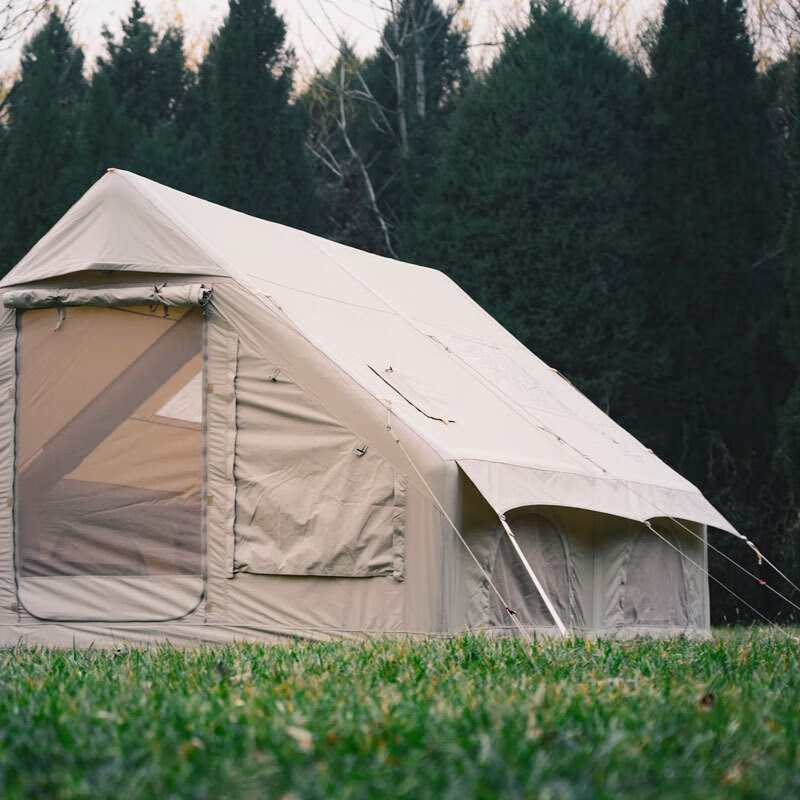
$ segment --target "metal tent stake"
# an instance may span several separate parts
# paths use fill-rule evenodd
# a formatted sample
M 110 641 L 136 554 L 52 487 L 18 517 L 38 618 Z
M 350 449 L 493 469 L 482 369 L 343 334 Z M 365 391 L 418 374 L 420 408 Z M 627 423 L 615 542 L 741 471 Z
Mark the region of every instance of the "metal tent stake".
M 499 518 L 503 527 L 535 586 L 563 637 L 567 637 L 567 630 L 559 616 L 553 604 L 533 570 L 518 544 L 515 537 L 506 520 L 503 514 L 498 514 Z

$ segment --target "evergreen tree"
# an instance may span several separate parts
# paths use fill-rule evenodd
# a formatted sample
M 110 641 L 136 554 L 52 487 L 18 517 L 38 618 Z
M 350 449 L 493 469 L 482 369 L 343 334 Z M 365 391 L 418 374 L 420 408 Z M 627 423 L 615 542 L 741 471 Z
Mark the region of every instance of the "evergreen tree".
M 44 25 L 25 46 L 22 53 L 20 78 L 13 85 L 7 107 L 7 130 L 4 144 L 5 154 L 0 171 L 0 271 L 4 273 L 46 232 L 80 195 L 95 174 L 89 167 L 84 143 L 80 135 L 80 117 L 86 93 L 86 83 L 82 73 L 83 53 L 73 41 L 57 9 L 52 12 Z
M 800 526 L 800 492 L 796 489 L 800 483 L 800 123 L 796 122 L 789 149 L 791 164 L 791 209 L 787 222 L 785 234 L 786 264 L 786 292 L 788 311 L 786 324 L 783 333 L 784 349 L 793 371 L 793 387 L 790 397 L 781 411 L 780 424 L 780 451 L 784 468 L 789 478 L 794 506 L 794 533 Z M 800 63 L 795 63 L 794 74 L 795 100 L 800 102 Z
M 730 520 L 789 566 L 796 557 L 786 537 L 787 483 L 774 464 L 777 447 L 776 412 L 788 394 L 790 371 L 780 347 L 781 323 L 785 313 L 784 261 L 776 252 L 784 215 L 786 186 L 779 172 L 785 168 L 778 146 L 786 128 L 777 114 L 771 130 L 769 116 L 781 87 L 778 69 L 759 77 L 747 28 L 742 0 L 667 0 L 651 55 L 651 77 L 648 83 L 649 111 L 645 127 L 646 161 L 642 186 L 650 242 L 646 258 L 652 270 L 652 285 L 657 301 L 651 327 L 670 347 L 670 368 L 661 393 L 653 399 L 650 412 L 663 437 L 655 445 L 664 457 L 705 492 Z M 741 585 L 740 575 L 712 554 L 710 569 L 724 581 L 735 585 L 750 603 L 763 608 L 765 601 L 757 586 Z M 743 609 L 711 585 L 716 618 L 735 619 Z M 716 543 L 738 559 L 745 557 L 743 549 L 728 537 Z
M 109 31 L 104 31 L 107 55 L 99 59 L 92 79 L 86 129 L 93 159 L 98 168 L 112 166 L 123 167 L 174 185 L 181 183 L 178 155 L 179 123 L 188 80 L 181 31 L 169 28 L 160 39 L 154 28 L 145 18 L 145 12 L 139 0 L 134 0 L 129 17 L 122 25 L 123 34 L 120 42 L 115 42 Z
M 205 195 L 211 200 L 247 213 L 303 228 L 316 226 L 312 177 L 304 146 L 308 120 L 303 109 L 290 101 L 295 56 L 285 43 L 286 25 L 268 0 L 231 0 L 228 15 L 212 41 L 202 70 L 201 88 L 207 97 L 209 133 Z
M 776 235 L 770 147 L 772 142 L 765 95 L 760 87 L 741 0 L 668 0 L 651 55 L 652 74 L 648 83 L 649 102 L 642 193 L 648 213 L 649 253 L 656 312 L 650 325 L 670 346 L 671 370 L 652 412 L 665 434 L 659 447 L 666 457 L 706 489 L 726 485 L 767 442 L 774 443 L 774 405 L 786 388 L 776 384 L 785 372 L 777 344 L 778 317 L 782 306 L 779 273 L 761 256 Z
M 640 77 L 591 28 L 559 4 L 533 5 L 528 28 L 507 36 L 503 50 L 486 77 L 470 86 L 456 108 L 441 165 L 405 242 L 404 253 L 421 262 L 445 266 L 454 279 L 536 353 L 559 368 L 605 409 L 630 425 L 636 399 L 631 387 L 640 384 L 642 372 L 656 370 L 660 360 L 656 347 L 649 347 L 642 333 L 646 305 L 640 295 L 643 280 L 637 272 L 638 236 L 633 170 L 636 163 L 636 124 L 639 111 Z

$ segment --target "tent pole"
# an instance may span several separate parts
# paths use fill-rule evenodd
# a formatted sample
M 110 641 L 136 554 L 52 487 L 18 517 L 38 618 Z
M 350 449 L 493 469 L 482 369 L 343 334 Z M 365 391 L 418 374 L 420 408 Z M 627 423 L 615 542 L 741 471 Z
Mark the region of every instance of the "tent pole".
M 501 523 L 504 529 L 535 586 L 557 626 L 561 634 L 566 638 L 568 635 L 567 631 L 555 608 L 518 544 L 515 537 L 506 520 L 504 514 L 498 514 Z

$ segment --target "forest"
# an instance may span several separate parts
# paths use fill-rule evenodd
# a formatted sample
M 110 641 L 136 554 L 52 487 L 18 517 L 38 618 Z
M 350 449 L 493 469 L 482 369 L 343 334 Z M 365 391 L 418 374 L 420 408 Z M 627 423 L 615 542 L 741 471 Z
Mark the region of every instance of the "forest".
M 301 82 L 284 21 L 270 0 L 230 0 L 228 14 L 199 59 L 189 57 L 181 25 L 157 26 L 135 0 L 119 34 L 105 33 L 103 53 L 90 64 L 61 11 L 48 11 L 31 27 L 14 75 L 0 87 L 0 275 L 5 274 L 108 167 L 123 168 L 243 212 L 304 229 L 362 249 L 442 269 L 527 346 L 695 485 L 795 583 L 800 583 L 800 128 L 795 124 L 800 73 L 791 44 L 759 57 L 744 0 L 667 0 L 632 52 L 603 35 L 591 17 L 557 0 L 532 3 L 525 23 L 509 27 L 491 63 L 479 68 L 470 57 L 470 33 L 459 21 L 459 3 L 407 0 L 394 3 L 374 52 L 362 57 L 342 39 L 336 60 Z M 748 569 L 748 576 L 718 553 L 710 553 L 711 573 L 775 622 L 798 621 L 796 608 L 764 589 L 766 581 L 800 604 L 800 597 L 739 540 L 712 530 L 713 545 Z M 716 583 L 711 583 L 714 623 L 752 620 L 754 613 Z

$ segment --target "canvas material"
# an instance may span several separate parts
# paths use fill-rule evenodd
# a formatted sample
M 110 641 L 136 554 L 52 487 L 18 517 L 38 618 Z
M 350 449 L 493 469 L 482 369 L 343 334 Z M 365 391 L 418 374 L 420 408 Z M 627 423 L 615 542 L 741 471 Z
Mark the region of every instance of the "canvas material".
M 543 585 L 566 627 L 580 636 L 592 631 L 600 635 L 627 638 L 634 630 L 700 636 L 709 630 L 709 594 L 705 574 L 706 532 L 703 526 L 692 526 L 692 535 L 670 520 L 657 520 L 653 527 L 682 552 L 681 556 L 647 527 L 629 519 L 577 509 L 543 506 L 518 509 L 506 517 L 533 569 Z M 558 632 L 554 623 L 497 521 L 497 514 L 463 473 L 459 482 L 462 510 L 462 530 L 479 562 L 503 597 L 502 603 L 467 552 L 459 553 L 460 569 L 465 576 L 457 627 L 514 633 L 516 626 L 505 609 L 505 603 L 517 613 L 518 619 L 529 630 Z
M 347 631 L 378 630 L 436 635 L 489 626 L 487 584 L 440 513 L 437 502 L 463 527 L 486 569 L 499 551 L 496 510 L 551 504 L 548 518 L 579 515 L 562 528 L 569 534 L 573 630 L 613 633 L 682 631 L 701 636 L 707 629 L 707 584 L 701 576 L 690 594 L 700 626 L 629 624 L 610 613 L 620 593 L 625 566 L 627 533 L 604 532 L 609 516 L 638 520 L 669 515 L 731 529 L 692 486 L 668 468 L 508 334 L 440 272 L 376 257 L 206 203 L 123 172 L 105 176 L 3 281 L 2 286 L 109 288 L 152 284 L 156 272 L 171 284 L 216 274 L 205 314 L 206 578 L 202 605 L 185 620 L 187 631 L 207 624 L 210 639 L 228 626 L 268 634 L 282 617 L 296 634 L 325 636 Z M 235 573 L 236 481 L 232 480 L 236 444 L 235 391 L 240 349 L 256 351 L 268 364 L 290 363 L 292 384 L 370 451 L 377 454 L 406 480 L 404 582 L 386 575 L 362 579 Z M 434 399 L 443 419 L 431 419 L 375 374 L 370 364 L 411 376 L 420 395 Z M 480 514 L 476 520 L 463 492 L 459 465 L 470 474 Z M 164 258 L 134 243 L 151 224 Z M 136 635 L 162 635 L 178 623 L 135 627 Z M 30 622 L 24 610 L 13 616 L 20 631 Z M 90 284 L 90 269 L 104 269 L 103 280 Z M 107 627 L 84 626 L 102 637 Z M 535 623 L 535 630 L 552 631 L 554 626 Z M 2 344 L 15 339 L 13 333 L 0 335 Z M 304 584 L 313 603 L 304 604 Z M 358 607 L 347 608 L 346 593 Z M 395 443 L 399 437 L 410 459 Z
M 200 284 L 167 285 L 162 282 L 155 282 L 152 286 L 138 287 L 90 288 L 72 288 L 38 289 L 30 288 L 6 292 L 3 297 L 3 302 L 6 307 L 23 309 L 46 308 L 57 306 L 92 306 L 119 307 L 144 305 L 169 307 L 200 306 L 206 304 L 210 291 Z
M 473 469 L 473 478 L 497 510 L 546 502 L 543 493 L 551 479 L 559 485 L 558 503 L 641 519 L 667 515 L 734 530 L 693 487 L 607 417 L 560 376 L 533 355 L 441 273 L 362 252 L 202 201 L 118 170 L 103 177 L 1 283 L 5 287 L 92 266 L 110 269 L 227 274 L 266 304 L 276 306 L 291 325 L 371 396 L 371 413 L 380 413 L 390 399 L 393 413 L 444 460 L 481 461 L 493 465 L 489 475 Z M 444 401 L 451 425 L 429 418 L 396 394 L 368 365 L 389 365 L 412 377 L 417 388 Z M 137 244 L 137 230 L 152 225 L 157 247 L 162 234 L 165 256 L 156 270 L 153 248 Z M 538 480 L 528 473 L 520 482 L 518 466 L 540 471 Z M 648 488 L 637 493 L 622 490 L 626 484 Z
M 292 381 L 292 369 L 284 359 L 279 364 L 242 345 L 238 353 L 236 388 L 236 451 L 234 467 L 236 486 L 236 517 L 234 543 L 234 570 L 266 574 L 362 577 L 388 575 L 403 580 L 404 484 L 402 476 L 374 449 L 351 433 Z
M 177 228 L 173 219 L 164 213 L 152 199 L 144 196 L 131 181 L 115 180 L 113 173 L 108 173 L 86 192 L 12 270 L 18 276 L 24 273 L 24 283 L 67 274 L 89 268 L 127 271 L 134 270 L 150 273 L 184 272 L 191 263 L 193 274 L 225 275 L 225 271 L 206 253 Z M 17 282 L 10 272 L 4 287 Z
M 283 628 L 270 629 L 260 626 L 204 624 L 198 617 L 184 621 L 155 624 L 123 623 L 113 625 L 84 623 L 48 623 L 29 621 L 6 627 L 0 627 L 0 646 L 11 647 L 21 644 L 68 648 L 77 647 L 114 649 L 127 646 L 160 646 L 166 641 L 177 647 L 195 647 L 202 645 L 236 642 L 254 642 L 289 645 L 300 635 L 310 640 L 327 641 L 346 639 L 363 639 L 374 636 L 373 632 L 362 630 L 352 632 L 329 629 L 313 629 L 289 631 Z M 696 639 L 711 639 L 708 629 L 686 630 L 679 628 L 651 628 L 640 626 L 601 633 L 604 637 L 625 640 L 643 636 L 658 638 L 681 636 Z M 391 635 L 406 637 L 410 640 L 448 638 L 451 634 L 394 631 Z M 561 638 L 556 628 L 528 630 L 532 636 Z M 516 630 L 497 629 L 484 635 L 514 635 Z M 599 636 L 597 631 L 574 632 L 591 640 Z
M 20 579 L 18 595 L 21 606 L 30 615 L 43 622 L 55 621 L 100 623 L 105 622 L 130 622 L 153 623 L 186 619 L 201 605 L 204 582 L 200 576 L 171 575 L 167 576 L 127 576 L 110 578 L 102 576 L 52 577 L 29 577 Z
M 0 306 L 0 625 L 6 622 L 12 623 L 17 621 L 14 566 L 13 527 L 14 466 L 14 437 L 16 401 L 16 312 Z
M 406 598 L 401 590 L 391 587 L 398 582 L 307 579 L 299 581 L 277 576 L 238 575 L 236 581 L 227 580 L 225 543 L 230 541 L 232 528 L 232 502 L 223 503 L 223 491 L 236 486 L 231 477 L 233 445 L 221 443 L 215 436 L 226 431 L 231 442 L 235 431 L 235 392 L 240 336 L 229 329 L 217 306 L 208 313 L 212 321 L 206 323 L 206 393 L 208 470 L 207 493 L 215 499 L 208 507 L 208 578 L 205 620 L 235 620 L 268 627 L 280 619 L 286 631 L 343 630 L 404 630 L 406 611 L 423 632 L 437 625 L 440 617 L 435 584 L 423 584 L 415 580 L 415 593 Z M 20 592 L 23 619 L 33 609 L 38 617 L 89 621 L 111 615 L 120 620 L 160 619 L 171 613 L 191 614 L 197 598 L 197 583 L 175 580 L 172 592 L 169 581 L 154 583 L 145 603 L 136 601 L 140 590 L 134 577 L 112 582 L 102 577 L 93 576 L 76 580 L 55 580 L 56 592 L 37 578 L 26 581 Z M 441 537 L 440 515 L 418 491 L 412 488 L 410 502 L 401 506 L 414 519 L 414 547 L 422 546 L 429 557 Z M 123 337 L 131 350 L 130 358 L 116 361 L 110 374 L 101 373 L 97 379 L 102 386 L 114 380 L 141 347 L 145 330 Z M 67 323 L 77 336 L 86 334 L 82 322 L 92 317 L 109 318 L 118 313 L 108 309 L 84 308 L 75 310 Z M 63 337 L 66 327 L 56 333 L 53 328 L 58 316 L 55 309 L 25 313 L 31 318 L 40 315 L 44 336 Z M 238 300 L 223 289 L 217 293 L 221 307 Z M 168 398 L 161 396 L 148 399 L 148 405 L 160 411 Z M 148 319 L 161 328 L 174 324 L 154 314 Z M 58 348 L 42 347 L 50 359 L 59 357 Z M 60 379 L 57 374 L 53 376 L 51 398 Z M 224 467 L 216 479 L 212 473 L 220 462 Z M 437 485 L 435 474 L 426 475 L 433 486 Z M 402 570 L 402 563 L 392 562 L 392 570 Z M 192 364 L 180 383 L 197 367 Z M 298 619 L 295 608 L 304 609 Z M 243 337 L 252 344 L 254 337 Z M 365 592 L 363 604 L 358 596 Z

